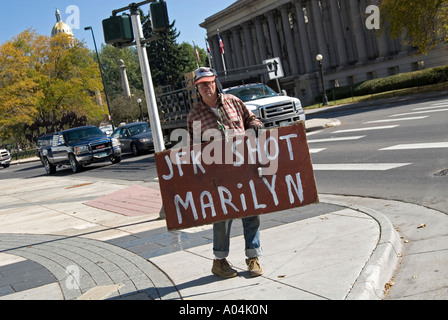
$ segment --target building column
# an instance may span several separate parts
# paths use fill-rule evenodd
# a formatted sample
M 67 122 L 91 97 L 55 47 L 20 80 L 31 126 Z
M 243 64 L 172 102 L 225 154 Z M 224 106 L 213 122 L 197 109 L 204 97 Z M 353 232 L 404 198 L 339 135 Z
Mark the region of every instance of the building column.
M 222 39 L 224 44 L 224 48 L 225 52 L 224 57 L 226 65 L 226 69 L 229 70 L 230 70 L 234 69 L 234 65 L 233 61 L 232 52 L 233 52 L 232 48 L 230 44 L 230 40 L 229 39 L 230 35 L 227 31 L 225 32 L 220 33 L 220 35 Z
M 274 18 L 274 11 L 270 11 L 266 13 L 268 20 L 270 36 L 270 38 L 273 50 L 273 55 L 275 55 L 271 58 L 278 57 L 282 60 L 282 55 L 280 45 L 277 28 L 276 29 L 276 24 Z
M 219 39 L 217 35 L 209 39 L 210 48 L 213 56 L 213 61 L 212 59 L 213 66 L 216 71 L 224 71 L 224 67 L 222 61 L 221 53 L 220 50 Z
M 255 23 L 257 39 L 260 58 L 261 59 L 260 64 L 265 60 L 267 59 L 266 42 L 263 31 L 261 16 L 259 16 L 255 18 Z
M 342 22 L 340 13 L 340 9 L 337 2 L 338 1 L 330 0 L 330 7 L 332 24 L 333 34 L 335 37 L 333 40 L 337 47 L 338 56 L 339 60 L 339 66 L 347 65 L 348 61 L 348 58 L 346 46 L 346 41 L 344 35 L 342 27 Z
M 357 55 L 357 62 L 359 63 L 363 62 L 367 60 L 367 56 L 366 41 L 364 35 L 363 28 L 365 27 L 362 22 L 360 13 L 359 0 L 349 0 L 351 20 L 352 22 L 352 30 L 354 34 L 355 39 L 355 43 Z
M 252 37 L 249 22 L 245 22 L 243 25 L 243 28 L 245 40 L 245 44 L 247 59 L 247 63 L 250 67 L 256 64 L 255 60 L 255 56 L 254 54 Z
M 311 54 L 311 49 L 304 16 L 302 0 L 296 0 L 294 3 L 296 7 L 296 11 L 298 28 L 300 41 L 299 44 L 302 52 L 304 67 L 304 73 L 310 73 L 314 71 L 314 66 L 315 64 Z
M 321 9 L 317 0 L 311 1 L 312 17 L 315 33 L 317 40 L 317 45 L 318 53 L 323 55 L 324 58 L 323 61 L 324 68 L 326 69 L 330 67 L 331 61 L 329 54 L 327 43 L 326 44 L 325 32 L 321 10 Z
M 351 20 L 350 15 L 350 8 L 348 4 L 348 0 L 340 0 L 341 11 L 343 31 L 345 35 L 346 44 L 347 48 L 347 55 L 349 64 L 354 64 L 356 61 L 356 51 L 354 43 Z
M 233 47 L 233 54 L 235 58 L 236 69 L 237 68 L 243 68 L 244 66 L 243 51 L 242 51 L 239 27 L 235 27 L 232 31 L 233 37 L 234 46 Z
M 280 8 L 282 19 L 283 26 L 285 37 L 286 45 L 288 53 L 288 59 L 290 67 L 291 75 L 295 75 L 299 74 L 299 69 L 297 61 L 297 58 L 294 46 L 293 44 L 294 42 L 292 35 L 292 31 L 291 31 L 289 18 L 288 11 L 288 7 L 285 5 Z

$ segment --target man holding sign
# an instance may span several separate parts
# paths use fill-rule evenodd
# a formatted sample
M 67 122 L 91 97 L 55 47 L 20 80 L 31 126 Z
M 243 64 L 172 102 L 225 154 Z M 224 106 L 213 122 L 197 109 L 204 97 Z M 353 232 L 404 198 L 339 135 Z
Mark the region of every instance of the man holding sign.
M 232 95 L 223 94 L 221 86 L 213 69 L 205 68 L 199 68 L 195 73 L 195 83 L 201 96 L 201 100 L 197 106 L 191 111 L 188 117 L 188 129 L 190 137 L 190 143 L 201 143 L 209 139 L 208 134 L 215 133 L 219 130 L 222 138 L 227 139 L 232 135 L 244 135 L 249 128 L 257 134 L 263 126 L 261 122 L 245 105 L 240 99 Z M 237 271 L 231 268 L 226 258 L 228 257 L 230 248 L 230 233 L 232 224 L 232 220 L 228 221 L 218 222 L 213 225 L 214 243 L 213 249 L 215 258 L 213 262 L 212 273 L 223 278 L 230 278 L 238 276 Z M 262 250 L 260 240 L 260 217 L 258 216 L 248 217 L 242 219 L 246 249 L 246 263 L 251 276 L 261 276 L 263 272 L 258 259 L 262 254 Z

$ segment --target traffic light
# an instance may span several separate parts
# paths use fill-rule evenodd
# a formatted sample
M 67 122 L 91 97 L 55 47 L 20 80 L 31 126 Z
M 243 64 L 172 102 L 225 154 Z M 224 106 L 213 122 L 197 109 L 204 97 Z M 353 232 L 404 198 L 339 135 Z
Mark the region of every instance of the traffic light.
M 134 42 L 134 37 L 131 19 L 130 15 L 124 14 L 120 16 L 113 16 L 107 19 L 103 20 L 103 30 L 106 44 L 110 44 L 116 46 L 120 46 L 124 44 L 128 44 Z
M 157 1 L 150 4 L 150 9 L 152 25 L 152 28 L 154 32 L 167 32 L 169 28 L 170 24 L 168 14 L 167 5 L 165 1 L 163 0 L 159 0 L 161 1 Z

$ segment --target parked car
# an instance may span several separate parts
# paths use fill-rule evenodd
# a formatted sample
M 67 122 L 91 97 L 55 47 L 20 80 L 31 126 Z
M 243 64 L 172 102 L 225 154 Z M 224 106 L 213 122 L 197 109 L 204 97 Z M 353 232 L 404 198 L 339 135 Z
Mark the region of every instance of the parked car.
M 108 137 L 96 126 L 86 126 L 55 133 L 52 135 L 51 145 L 42 149 L 42 162 L 48 174 L 55 173 L 57 166 L 68 164 L 75 174 L 84 166 L 94 163 L 109 160 L 114 164 L 121 162 L 121 150 L 117 139 Z
M 108 125 L 106 126 L 101 126 L 99 127 L 101 131 L 103 131 L 107 136 L 111 136 L 112 132 L 113 134 L 113 129 L 112 125 Z
M 233 95 L 241 99 L 246 105 L 263 123 L 265 128 L 270 128 L 290 125 L 300 120 L 305 121 L 306 117 L 300 100 L 299 99 L 279 94 L 266 85 L 261 83 L 257 83 L 228 88 L 224 90 L 224 93 Z
M 53 134 L 46 134 L 40 137 L 39 136 L 36 146 L 36 156 L 40 158 L 42 162 L 42 151 L 43 149 L 51 146 L 51 143 L 53 138 Z
M 8 168 L 10 166 L 11 162 L 11 157 L 9 152 L 5 149 L 0 149 L 0 165 L 4 167 L 4 168 Z
M 116 129 L 112 135 L 113 138 L 117 138 L 119 140 L 121 149 L 123 153 L 131 153 L 136 156 L 146 151 L 146 152 L 154 150 L 154 143 L 152 134 L 151 129 L 148 123 L 144 122 L 138 122 L 136 123 L 127 124 Z

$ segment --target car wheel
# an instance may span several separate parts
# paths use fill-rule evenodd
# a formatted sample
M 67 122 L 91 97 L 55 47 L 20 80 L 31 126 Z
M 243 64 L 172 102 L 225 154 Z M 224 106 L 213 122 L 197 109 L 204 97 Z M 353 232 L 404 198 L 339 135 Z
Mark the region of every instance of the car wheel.
M 72 154 L 69 155 L 69 160 L 71 168 L 73 173 L 78 173 L 82 167 L 77 161 L 74 155 Z
M 54 174 L 56 171 L 56 166 L 50 163 L 47 157 L 44 157 L 42 160 L 43 163 L 47 174 Z
M 134 144 L 132 144 L 131 147 L 132 154 L 135 156 L 138 156 L 139 155 L 139 151 L 136 145 Z
M 121 162 L 122 158 L 123 157 L 120 156 L 116 157 L 111 157 L 110 160 L 112 164 L 117 164 Z

